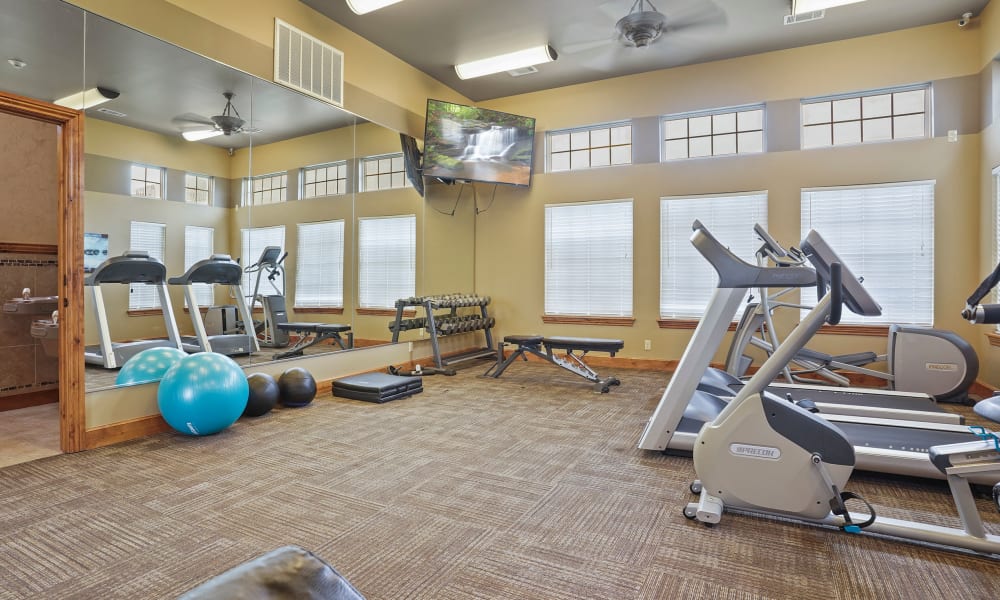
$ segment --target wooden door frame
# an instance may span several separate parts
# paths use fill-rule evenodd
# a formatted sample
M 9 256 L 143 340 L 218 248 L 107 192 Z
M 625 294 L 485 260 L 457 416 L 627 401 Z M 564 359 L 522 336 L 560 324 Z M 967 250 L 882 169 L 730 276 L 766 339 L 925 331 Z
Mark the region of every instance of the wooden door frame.
M 58 293 L 60 301 L 59 312 L 59 387 L 60 447 L 63 452 L 76 452 L 86 449 L 86 438 L 83 325 L 84 296 L 83 287 L 83 112 L 24 97 L 0 92 L 0 112 L 56 125 L 58 133 L 57 149 L 58 179 Z

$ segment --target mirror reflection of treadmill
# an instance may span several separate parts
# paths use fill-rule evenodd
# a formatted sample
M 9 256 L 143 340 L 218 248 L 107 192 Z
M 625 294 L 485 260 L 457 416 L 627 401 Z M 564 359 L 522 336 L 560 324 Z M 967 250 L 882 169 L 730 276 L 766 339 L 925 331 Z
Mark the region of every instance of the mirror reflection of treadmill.
M 162 262 L 143 251 L 130 250 L 119 256 L 110 258 L 102 263 L 85 279 L 84 284 L 92 290 L 100 344 L 85 346 L 85 362 L 109 369 L 119 368 L 131 357 L 146 349 L 158 347 L 174 347 L 183 350 L 180 337 L 166 285 L 166 269 Z M 160 303 L 168 338 L 120 342 L 112 342 L 106 308 L 103 297 L 102 284 L 154 285 Z
M 232 356 L 249 354 L 259 350 L 256 335 L 242 331 L 237 331 L 237 323 L 253 323 L 242 289 L 243 268 L 227 254 L 214 254 L 209 258 L 196 262 L 182 275 L 168 279 L 169 285 L 182 285 L 196 336 L 182 336 L 183 349 L 188 352 L 214 352 Z M 218 313 L 222 318 L 216 319 L 218 331 L 210 334 L 196 298 L 194 284 L 221 285 L 228 286 L 230 294 L 234 299 L 238 318 L 225 319 L 228 307 L 209 307 L 210 313 Z

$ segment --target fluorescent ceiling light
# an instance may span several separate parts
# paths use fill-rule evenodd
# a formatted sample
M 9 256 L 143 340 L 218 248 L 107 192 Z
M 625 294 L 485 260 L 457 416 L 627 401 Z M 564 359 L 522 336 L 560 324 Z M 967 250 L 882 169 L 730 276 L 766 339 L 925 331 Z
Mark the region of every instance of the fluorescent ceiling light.
M 836 7 L 860 2 L 865 0 L 793 0 L 793 14 L 797 15 L 809 12 L 824 10 Z
M 100 87 L 96 87 L 55 100 L 54 103 L 71 109 L 80 110 L 93 107 L 103 103 L 117 98 L 120 94 L 119 92 L 108 88 Z
M 347 0 L 347 4 L 352 11 L 359 15 L 368 13 L 402 1 L 403 0 Z
M 468 79 L 501 72 L 515 70 L 556 60 L 557 54 L 554 49 L 547 45 L 544 45 L 492 57 L 460 64 L 455 66 L 456 73 L 460 79 Z
M 221 130 L 209 129 L 201 130 L 186 131 L 182 132 L 182 137 L 188 141 L 197 141 L 214 137 L 224 134 Z

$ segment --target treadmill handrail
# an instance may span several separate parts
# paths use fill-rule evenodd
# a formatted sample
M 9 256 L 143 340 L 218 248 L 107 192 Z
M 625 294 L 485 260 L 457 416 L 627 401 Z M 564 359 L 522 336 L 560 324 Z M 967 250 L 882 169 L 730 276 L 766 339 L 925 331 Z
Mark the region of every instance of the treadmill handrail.
M 808 287 L 817 284 L 817 273 L 811 268 L 803 266 L 766 267 L 750 264 L 733 253 L 713 236 L 700 221 L 695 220 L 692 226 L 694 232 L 690 239 L 692 244 L 713 267 L 719 276 L 718 288 L 796 287 Z

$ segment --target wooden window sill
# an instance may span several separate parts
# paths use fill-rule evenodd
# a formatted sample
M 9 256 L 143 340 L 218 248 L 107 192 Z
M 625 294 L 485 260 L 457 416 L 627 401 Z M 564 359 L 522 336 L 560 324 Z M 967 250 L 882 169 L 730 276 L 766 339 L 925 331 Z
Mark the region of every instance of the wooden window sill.
M 126 314 L 130 317 L 160 316 L 162 316 L 163 312 L 161 309 L 140 309 L 136 310 L 128 310 Z
M 823 325 L 817 333 L 820 334 L 828 334 L 854 336 L 863 336 L 888 337 L 889 325 L 836 325 L 838 326 Z
M 293 312 L 300 314 L 332 314 L 341 315 L 345 312 L 343 307 L 293 307 Z
M 396 317 L 396 308 L 358 308 L 354 311 L 359 315 L 374 316 L 387 316 Z M 404 309 L 403 314 L 406 317 L 414 317 L 416 314 L 416 310 L 411 308 L 412 309 Z
M 686 330 L 693 330 L 696 328 L 700 321 L 696 319 L 658 319 L 657 321 L 659 328 L 663 329 Z M 727 331 L 735 331 L 737 324 L 733 322 L 729 324 Z
M 565 324 L 588 325 L 611 326 L 623 326 L 630 327 L 634 325 L 635 317 L 620 317 L 578 316 L 554 315 L 542 315 L 542 322 L 548 324 Z
M 995 347 L 1000 347 L 1000 333 L 996 332 L 989 332 L 985 334 L 989 342 L 990 346 Z

